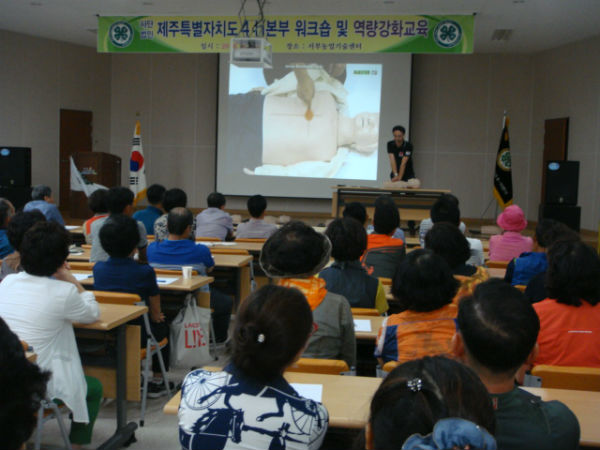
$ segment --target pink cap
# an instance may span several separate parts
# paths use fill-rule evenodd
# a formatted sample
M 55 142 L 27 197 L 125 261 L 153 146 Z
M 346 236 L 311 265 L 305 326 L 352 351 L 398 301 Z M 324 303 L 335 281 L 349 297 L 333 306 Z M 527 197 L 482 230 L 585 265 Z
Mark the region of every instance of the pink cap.
M 512 205 L 505 208 L 503 212 L 499 215 L 497 219 L 497 223 L 503 230 L 508 231 L 521 231 L 527 227 L 527 221 L 522 210 L 518 205 Z

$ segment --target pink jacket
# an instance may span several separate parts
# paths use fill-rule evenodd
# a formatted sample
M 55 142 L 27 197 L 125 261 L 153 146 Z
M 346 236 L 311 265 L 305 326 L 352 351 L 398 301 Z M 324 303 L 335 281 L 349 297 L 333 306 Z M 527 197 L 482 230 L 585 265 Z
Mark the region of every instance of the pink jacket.
M 523 236 L 518 232 L 510 231 L 506 231 L 501 235 L 495 235 L 490 238 L 489 247 L 489 259 L 493 261 L 509 261 L 517 257 L 522 253 L 532 251 L 533 245 L 533 241 L 531 237 Z

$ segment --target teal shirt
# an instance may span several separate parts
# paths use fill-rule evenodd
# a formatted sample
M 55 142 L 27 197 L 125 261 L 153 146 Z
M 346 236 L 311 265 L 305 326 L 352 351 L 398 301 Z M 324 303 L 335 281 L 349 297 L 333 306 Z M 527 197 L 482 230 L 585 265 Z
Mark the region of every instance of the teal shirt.
M 516 388 L 510 392 L 502 394 L 491 394 L 496 412 L 496 431 L 495 435 L 499 450 L 570 450 L 579 448 L 580 430 L 577 418 L 567 406 L 558 401 L 544 402 L 538 397 L 522 389 Z

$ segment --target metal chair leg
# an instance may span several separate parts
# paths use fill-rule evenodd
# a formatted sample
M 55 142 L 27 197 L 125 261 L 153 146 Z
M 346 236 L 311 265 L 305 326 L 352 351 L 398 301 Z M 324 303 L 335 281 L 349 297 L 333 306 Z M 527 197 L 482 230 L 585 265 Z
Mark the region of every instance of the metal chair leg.
M 55 403 L 50 401 L 47 406 L 49 406 L 55 414 L 65 446 L 66 450 L 72 450 L 71 444 L 69 439 L 69 435 L 63 420 L 59 407 Z
M 140 427 L 144 427 L 144 422 L 146 406 L 148 390 L 148 382 L 150 374 L 150 361 L 152 357 L 151 350 L 151 343 L 150 339 L 147 339 L 146 353 L 146 357 L 144 363 L 143 382 L 142 399 L 140 419 Z

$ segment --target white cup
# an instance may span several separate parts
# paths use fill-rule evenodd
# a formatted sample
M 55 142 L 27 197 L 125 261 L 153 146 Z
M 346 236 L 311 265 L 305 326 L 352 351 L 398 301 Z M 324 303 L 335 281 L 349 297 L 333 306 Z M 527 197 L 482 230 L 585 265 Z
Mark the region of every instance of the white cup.
M 182 271 L 183 279 L 190 279 L 192 276 L 192 266 L 182 266 Z

